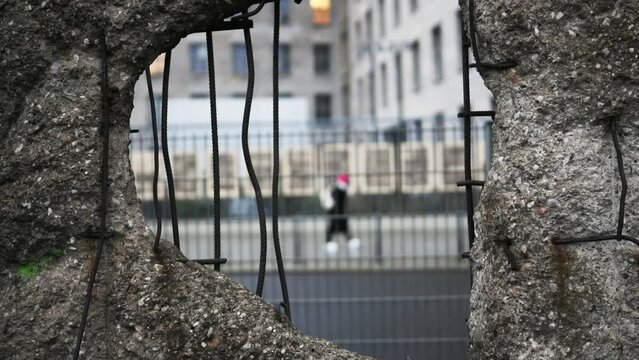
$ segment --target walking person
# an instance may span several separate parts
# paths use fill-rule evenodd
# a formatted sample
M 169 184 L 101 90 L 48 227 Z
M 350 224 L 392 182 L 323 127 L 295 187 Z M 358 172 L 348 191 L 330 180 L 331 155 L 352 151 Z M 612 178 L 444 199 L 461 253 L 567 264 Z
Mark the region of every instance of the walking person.
M 350 180 L 348 174 L 340 174 L 336 179 L 335 183 L 328 188 L 323 195 L 322 204 L 327 211 L 329 219 L 326 235 L 325 251 L 327 255 L 332 257 L 336 255 L 339 249 L 338 243 L 334 241 L 333 236 L 339 234 L 343 234 L 348 241 L 349 256 L 359 256 L 360 240 L 353 237 L 348 225 L 348 219 L 346 215 L 348 188 Z

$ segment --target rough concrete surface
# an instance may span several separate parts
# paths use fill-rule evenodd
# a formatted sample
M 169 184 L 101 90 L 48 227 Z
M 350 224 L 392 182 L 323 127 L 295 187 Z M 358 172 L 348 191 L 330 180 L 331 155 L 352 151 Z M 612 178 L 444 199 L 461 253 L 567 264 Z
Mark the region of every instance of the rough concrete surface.
M 494 126 L 494 161 L 475 216 L 477 241 L 472 253 L 474 281 L 471 302 L 469 359 L 639 359 L 639 247 L 629 242 L 612 241 L 558 246 L 551 243 L 553 237 L 585 236 L 598 233 L 615 234 L 621 186 L 609 124 L 611 118 L 616 118 L 629 188 L 626 209 L 625 234 L 639 238 L 639 18 L 639 1 L 588 0 L 476 0 L 477 31 L 481 62 L 516 60 L 519 65 L 509 70 L 483 72 L 484 82 L 495 96 L 497 117 Z M 512 271 L 508 265 L 504 249 L 508 242 L 522 270 Z M 463 1 L 464 14 L 468 14 L 467 1 Z
M 152 250 L 153 237 L 141 214 L 128 158 L 129 121 L 134 84 L 148 63 L 190 33 L 200 31 L 245 7 L 250 1 L 212 0 L 110 0 L 106 2 L 93 0 L 0 0 L 0 291 L 0 359 L 70 359 L 76 336 L 89 274 L 94 258 L 97 232 L 99 225 L 101 139 L 99 135 L 101 116 L 100 69 L 100 35 L 103 27 L 107 33 L 111 111 L 110 189 L 108 222 L 110 233 L 101 263 L 82 350 L 85 359 L 182 359 L 351 359 L 362 358 L 321 340 L 305 337 L 267 305 L 241 286 L 198 264 L 176 262 L 181 255 L 167 243 L 156 256 Z

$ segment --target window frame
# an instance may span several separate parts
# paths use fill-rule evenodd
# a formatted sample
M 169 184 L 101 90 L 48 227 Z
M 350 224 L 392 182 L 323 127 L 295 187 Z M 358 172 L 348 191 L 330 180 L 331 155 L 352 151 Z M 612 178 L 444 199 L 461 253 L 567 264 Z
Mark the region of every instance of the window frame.
M 441 24 L 436 24 L 438 25 L 433 26 L 431 30 L 432 47 L 433 53 L 433 66 L 434 82 L 439 83 L 443 82 L 445 72 L 444 67 L 444 63 L 443 34 Z
M 395 27 L 399 27 L 401 23 L 401 0 L 394 0 L 393 9 L 394 9 L 393 13 L 394 25 Z
M 380 38 L 381 38 L 385 37 L 387 32 L 386 23 L 385 9 L 386 7 L 386 0 L 378 0 L 379 20 L 379 26 Z
M 388 106 L 389 102 L 388 80 L 388 71 L 386 62 L 382 62 L 380 65 L 380 78 L 381 82 L 382 100 L 382 104 L 384 107 Z
M 206 45 L 206 43 L 202 42 L 194 42 L 189 44 L 189 65 L 191 74 L 196 75 L 206 75 L 208 72 L 208 55 Z
M 238 76 L 248 76 L 248 60 L 246 50 L 246 44 L 237 42 L 231 45 L 232 49 L 231 54 L 231 58 L 233 75 Z
M 419 8 L 419 0 L 410 0 L 410 8 L 411 12 L 414 12 L 418 10 Z
M 329 123 L 333 115 L 332 103 L 333 101 L 331 93 L 316 93 L 314 96 L 314 117 L 317 122 L 322 122 Z M 320 102 L 323 100 L 327 100 L 325 103 Z M 321 115 L 320 112 L 321 110 L 324 110 Z
M 279 47 L 279 75 L 290 75 L 292 72 L 292 47 L 287 43 L 281 43 Z
M 291 7 L 289 1 L 285 0 L 284 1 L 280 1 L 280 24 L 282 25 L 286 25 L 290 24 L 291 20 Z
M 313 53 L 314 75 L 326 75 L 332 73 L 332 51 L 331 44 L 327 43 L 317 43 L 313 45 Z
M 421 52 L 421 46 L 419 40 L 414 40 L 410 46 L 411 56 L 413 76 L 413 80 L 412 89 L 414 93 L 420 93 L 422 89 Z

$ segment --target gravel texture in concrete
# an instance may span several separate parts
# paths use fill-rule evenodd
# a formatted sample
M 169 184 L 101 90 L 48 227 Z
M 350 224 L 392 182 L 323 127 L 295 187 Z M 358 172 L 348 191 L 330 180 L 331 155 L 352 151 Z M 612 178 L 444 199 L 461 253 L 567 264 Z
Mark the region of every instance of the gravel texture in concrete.
M 284 317 L 241 286 L 201 265 L 177 262 L 182 255 L 166 242 L 157 255 L 152 250 L 153 237 L 140 211 L 128 157 L 129 123 L 134 85 L 144 69 L 157 55 L 172 48 L 185 35 L 200 31 L 247 6 L 250 1 L 212 0 L 108 0 L 0 0 L 0 291 L 0 359 L 66 359 L 71 357 L 90 270 L 93 264 L 99 226 L 101 143 L 100 133 L 101 111 L 101 33 L 105 29 L 107 37 L 111 106 L 108 238 L 100 266 L 81 356 L 86 359 L 362 359 L 327 342 L 301 335 Z

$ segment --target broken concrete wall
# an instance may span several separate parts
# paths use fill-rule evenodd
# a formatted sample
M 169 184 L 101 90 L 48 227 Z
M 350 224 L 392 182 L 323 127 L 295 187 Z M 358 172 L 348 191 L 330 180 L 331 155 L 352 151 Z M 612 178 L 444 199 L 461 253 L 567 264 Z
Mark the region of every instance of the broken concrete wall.
M 477 0 L 474 12 L 477 22 L 478 47 L 482 62 L 517 61 L 518 66 L 507 70 L 484 70 L 484 82 L 495 96 L 497 116 L 494 125 L 494 160 L 475 215 L 477 242 L 472 252 L 474 281 L 471 302 L 469 358 L 477 359 L 638 359 L 639 354 L 639 247 L 629 242 L 611 241 L 554 246 L 551 239 L 616 233 L 621 184 L 610 127 L 611 118 L 616 120 L 629 188 L 625 213 L 625 234 L 639 238 L 639 61 L 639 2 L 600 0 L 543 0 L 539 1 Z M 511 271 L 504 247 L 512 251 L 520 267 L 519 271 Z M 468 14 L 468 1 L 463 1 L 464 14 Z
M 238 358 L 313 358 L 340 359 L 360 358 L 327 343 L 301 335 L 269 306 L 232 281 L 199 265 L 176 262 L 181 255 L 165 243 L 159 255 L 152 252 L 153 237 L 141 214 L 128 159 L 129 124 L 134 84 L 146 66 L 159 54 L 173 47 L 184 35 L 202 30 L 247 6 L 250 1 L 206 0 L 148 1 L 130 0 L 37 0 L 0 0 L 0 291 L 0 357 L 4 359 L 68 359 L 73 349 L 89 273 L 93 262 L 99 225 L 101 142 L 100 43 L 103 29 L 107 34 L 111 112 L 110 182 L 108 223 L 110 235 L 100 265 L 83 348 L 84 358 L 97 359 L 129 358 L 160 359 L 199 358 L 223 359 Z

